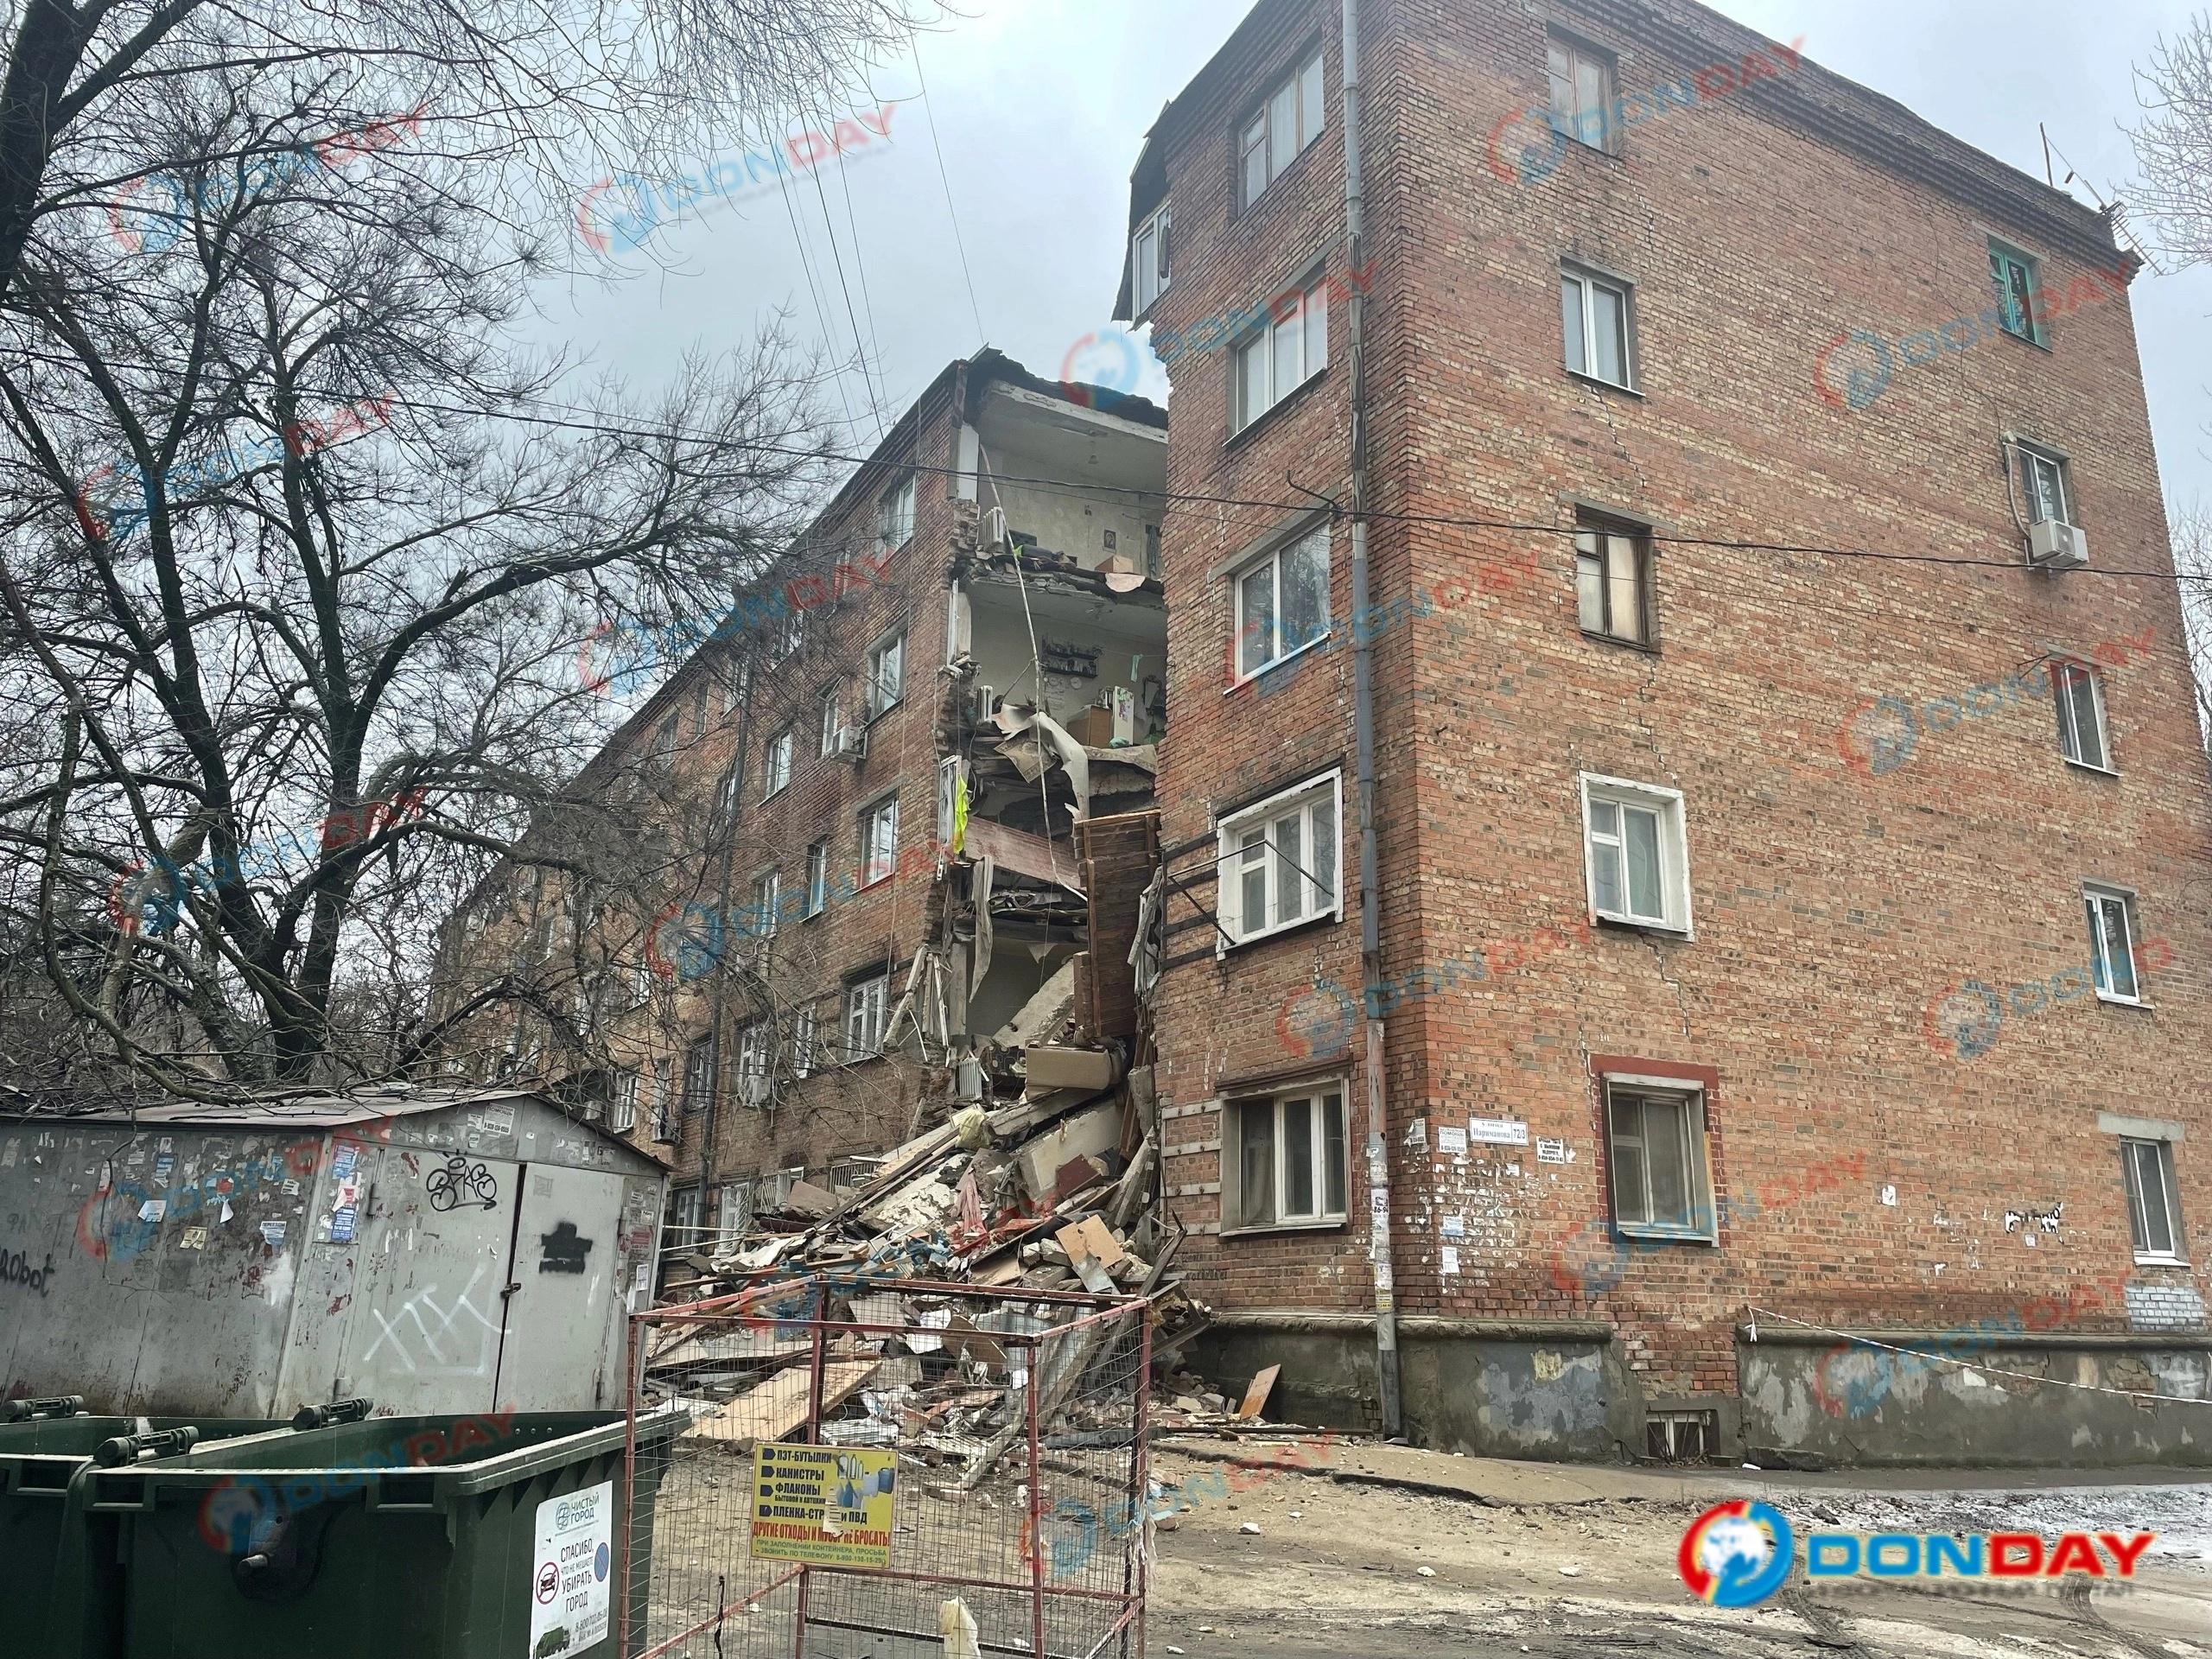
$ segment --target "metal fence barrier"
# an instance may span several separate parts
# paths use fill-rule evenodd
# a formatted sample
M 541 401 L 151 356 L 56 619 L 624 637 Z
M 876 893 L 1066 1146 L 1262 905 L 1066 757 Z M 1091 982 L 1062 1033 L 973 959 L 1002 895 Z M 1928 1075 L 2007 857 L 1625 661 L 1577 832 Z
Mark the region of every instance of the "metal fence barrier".
M 620 1559 L 626 1659 L 957 1659 L 999 1653 L 1035 1659 L 1141 1659 L 1150 1534 L 1145 1429 L 1151 1327 L 1141 1300 L 830 1274 L 632 1317 L 628 1412 L 633 1423 L 677 1401 L 696 1414 L 689 1431 L 657 1445 L 632 1445 L 626 1477 L 658 1497 L 636 1516 Z

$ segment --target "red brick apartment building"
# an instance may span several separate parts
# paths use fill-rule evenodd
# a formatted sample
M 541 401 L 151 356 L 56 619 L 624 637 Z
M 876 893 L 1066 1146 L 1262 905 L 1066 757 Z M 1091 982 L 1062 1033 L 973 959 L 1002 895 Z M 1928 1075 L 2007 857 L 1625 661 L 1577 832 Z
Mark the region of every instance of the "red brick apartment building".
M 1149 327 L 1173 379 L 1163 549 L 1173 728 L 1159 751 L 1164 861 L 1175 876 L 1154 1007 L 1169 1206 L 1194 1232 L 1182 1257 L 1219 1313 L 1204 1363 L 1230 1380 L 1280 1361 L 1279 1408 L 1297 1421 L 1402 1425 L 1431 1444 L 1550 1456 L 1812 1454 L 1843 1460 L 2212 1461 L 2204 1266 L 2212 1251 L 2212 812 L 2126 288 L 2135 270 L 2108 220 L 1781 46 L 1681 0 L 1358 0 L 1356 97 L 1337 0 L 1263 0 L 1160 117 L 1135 168 L 1121 315 Z M 1363 829 L 1359 697 L 1370 668 L 1373 824 Z M 1356 105 L 1361 233 L 1348 211 L 1346 107 Z M 1849 1332 L 1935 1358 L 1843 1343 Z
M 798 1181 L 842 1190 L 959 1097 L 978 1097 L 977 1049 L 1033 1001 L 1071 1005 L 1078 1031 L 1096 1023 L 1076 969 L 1093 924 L 1078 830 L 1154 808 L 1154 745 L 1165 723 L 1165 618 L 1157 570 L 1166 416 L 1145 401 L 1043 381 L 988 351 L 950 365 L 896 424 L 760 588 L 690 631 L 616 623 L 587 650 L 580 671 L 622 690 L 620 664 L 669 674 L 529 837 L 530 854 L 495 870 L 448 926 L 441 1014 L 480 1004 L 445 1046 L 457 1067 L 482 1077 L 525 1075 L 569 1081 L 613 1127 L 676 1166 L 663 1267 L 732 1241 L 756 1208 L 782 1203 Z

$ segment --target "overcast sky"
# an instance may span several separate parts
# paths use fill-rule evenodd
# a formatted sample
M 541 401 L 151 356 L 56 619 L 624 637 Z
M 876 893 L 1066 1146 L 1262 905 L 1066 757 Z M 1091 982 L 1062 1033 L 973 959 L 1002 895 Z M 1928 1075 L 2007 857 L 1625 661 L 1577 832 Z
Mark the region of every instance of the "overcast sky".
M 838 249 L 833 259 L 815 184 L 721 202 L 663 226 L 645 249 L 612 250 L 603 266 L 622 281 L 564 284 L 539 296 L 551 329 L 642 391 L 672 374 L 686 350 L 741 345 L 763 317 L 788 307 L 795 330 L 851 358 L 856 329 L 880 370 L 867 388 L 853 375 L 843 385 L 863 449 L 876 434 L 874 404 L 890 419 L 951 359 L 988 341 L 1046 376 L 1058 377 L 1073 348 L 1109 323 L 1120 270 L 1128 175 L 1151 121 L 1229 36 L 1248 0 L 957 0 L 972 16 L 923 42 L 918 62 L 885 72 L 876 94 L 902 101 L 888 119 L 888 142 L 874 137 L 819 170 Z M 1912 110 L 2000 160 L 2040 175 L 2038 121 L 2096 191 L 2125 196 L 2133 156 L 2120 124 L 2137 112 L 2132 67 L 2187 22 L 2188 0 L 1724 0 L 1719 10 L 1777 40 L 1803 38 L 1806 55 Z M 2212 273 L 2143 273 L 2131 292 L 2168 500 L 2212 496 L 2212 359 L 2200 321 L 2212 306 Z M 601 238 L 620 209 L 599 196 L 584 213 Z M 1166 379 L 1146 353 L 1141 391 L 1164 397 Z M 699 170 L 734 147 L 702 138 Z M 1080 371 L 1111 361 L 1094 341 L 1075 364 Z M 791 207 L 806 232 L 803 261 Z

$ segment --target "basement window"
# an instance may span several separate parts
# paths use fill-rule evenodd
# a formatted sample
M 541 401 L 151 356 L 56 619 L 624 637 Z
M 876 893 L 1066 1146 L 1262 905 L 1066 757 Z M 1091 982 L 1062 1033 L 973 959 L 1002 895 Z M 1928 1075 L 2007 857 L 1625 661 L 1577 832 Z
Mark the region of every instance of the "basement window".
M 1348 1167 L 1344 1100 L 1340 1084 L 1230 1104 L 1227 1111 L 1224 1181 L 1224 1215 L 1233 1217 L 1229 1230 L 1332 1225 L 1346 1219 Z
M 1339 866 L 1342 772 L 1334 770 L 1223 819 L 1218 827 L 1219 911 L 1222 928 L 1236 944 L 1243 944 L 1314 918 L 1342 916 Z
M 1614 1224 L 1622 1233 L 1636 1236 L 1713 1243 L 1715 1214 L 1709 1195 L 1703 1092 L 1653 1086 L 1637 1079 L 1606 1079 L 1608 1146 Z
M 2135 1261 L 2139 1264 L 2177 1264 L 2183 1261 L 2183 1239 L 2171 1142 L 2160 1140 L 2122 1139 L 2121 1143 Z

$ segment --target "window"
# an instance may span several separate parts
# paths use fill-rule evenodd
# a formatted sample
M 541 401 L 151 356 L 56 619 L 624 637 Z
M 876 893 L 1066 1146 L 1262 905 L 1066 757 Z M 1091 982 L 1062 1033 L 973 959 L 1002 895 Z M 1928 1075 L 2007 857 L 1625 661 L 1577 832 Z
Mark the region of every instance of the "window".
M 727 1254 L 738 1249 L 745 1230 L 751 1224 L 753 1211 L 751 1182 L 738 1181 L 719 1185 L 715 1189 L 715 1201 L 718 1226 L 717 1254 Z
M 2133 934 L 2135 918 L 2133 896 L 2123 890 L 2092 887 L 2083 889 L 2092 949 L 2092 964 L 2097 995 L 2101 1000 L 2130 1003 L 2141 1001 Z
M 697 1251 L 702 1242 L 703 1189 L 696 1185 L 674 1189 L 670 1194 L 668 1211 L 669 1251 L 677 1255 Z
M 1325 524 L 1242 571 L 1236 578 L 1234 597 L 1236 679 L 1245 679 L 1321 639 L 1329 631 L 1329 526 Z
M 1313 918 L 1342 915 L 1338 865 L 1341 773 L 1332 772 L 1225 818 L 1219 826 L 1219 921 L 1230 938 L 1241 944 Z
M 1580 519 L 1575 538 L 1577 591 L 1580 626 L 1585 632 L 1641 645 L 1652 644 L 1649 543 L 1646 535 L 1624 526 L 1587 518 Z
M 2067 462 L 2057 454 L 2024 444 L 2015 445 L 2019 457 L 2031 524 L 2052 520 L 2070 524 L 2074 522 Z
M 1294 297 L 1286 296 L 1270 303 L 1268 321 L 1238 339 L 1231 351 L 1234 411 L 1233 431 L 1242 431 L 1327 365 L 1328 302 L 1325 281 L 1317 278 Z
M 793 738 L 791 731 L 787 728 L 771 740 L 766 751 L 762 800 L 772 798 L 788 785 L 791 773 Z
M 1132 276 L 1135 300 L 1134 316 L 1141 320 L 1170 283 L 1170 209 L 1164 205 L 1139 226 L 1132 239 Z
M 858 1190 L 872 1180 L 885 1160 L 880 1156 L 857 1155 L 835 1160 L 830 1167 L 830 1177 L 832 1193 L 842 1193 Z
M 851 984 L 846 995 L 844 1058 L 849 1063 L 874 1056 L 881 1052 L 887 1000 L 888 976 L 880 975 Z
M 752 925 L 753 936 L 761 938 L 773 938 L 777 934 L 780 906 L 780 872 L 772 870 L 756 880 L 753 887 Z
M 653 1061 L 654 1082 L 655 1135 L 657 1141 L 673 1142 L 680 1141 L 680 1122 L 673 1083 L 673 1060 L 667 1057 Z
M 842 714 L 837 690 L 834 686 L 820 694 L 820 708 L 819 755 L 829 758 L 836 753 L 837 738 L 842 723 Z
M 617 1135 L 628 1133 L 635 1127 L 640 1078 L 636 1070 L 631 1069 L 615 1073 L 613 1097 L 607 1122 L 609 1129 Z
M 2162 1140 L 2124 1139 L 2120 1142 L 2129 1205 L 2133 1250 L 2137 1262 L 2180 1262 L 2184 1253 L 2171 1143 Z
M 2100 677 L 2088 664 L 2061 660 L 2052 663 L 2050 675 L 2057 711 L 2063 758 L 2074 765 L 2101 771 L 2112 772 Z
M 811 843 L 808 849 L 804 916 L 810 918 L 822 914 L 826 910 L 828 885 L 829 842 L 823 839 Z
M 698 1039 L 690 1045 L 685 1054 L 683 1109 L 688 1115 L 695 1115 L 706 1109 L 715 1084 L 715 1058 L 713 1039 L 709 1037 Z
M 1342 1090 L 1333 1085 L 1319 1090 L 1231 1103 L 1229 1115 L 1235 1158 L 1224 1163 L 1234 1183 L 1233 1200 L 1224 1211 L 1234 1217 L 1231 1228 L 1260 1228 L 1340 1223 L 1346 1216 L 1347 1164 L 1345 1118 Z
M 1561 296 L 1566 367 L 1576 374 L 1625 389 L 1634 390 L 1632 289 L 1625 283 L 1576 269 L 1562 267 Z
M 2009 334 L 2039 345 L 2044 340 L 2037 315 L 2040 307 L 2039 262 L 2030 256 L 1993 240 L 1989 245 L 1990 271 L 2002 328 Z
M 1144 574 L 1150 580 L 1160 581 L 1162 575 L 1161 551 L 1161 526 L 1158 524 L 1147 524 L 1144 528 L 1145 538 L 1145 561 Z
M 680 715 L 671 714 L 657 729 L 652 747 L 652 761 L 656 768 L 664 772 L 672 770 L 678 745 Z
M 715 810 L 717 823 L 726 827 L 734 824 L 738 797 L 741 783 L 741 769 L 738 759 L 734 756 L 729 768 L 717 785 Z
M 1547 43 L 1552 124 L 1556 130 L 1593 149 L 1609 151 L 1613 148 L 1614 65 L 1611 56 L 1579 41 L 1554 35 Z
M 771 1057 L 770 1027 L 760 1021 L 747 1025 L 740 1033 L 736 1084 L 737 1096 L 740 1104 L 760 1107 L 767 1105 L 770 1094 Z
M 1655 1089 L 1607 1080 L 1608 1134 L 1614 1223 L 1623 1232 L 1713 1240 L 1714 1210 L 1708 1198 L 1702 1093 Z
M 1671 789 L 1584 774 L 1581 780 L 1584 797 L 1586 874 L 1592 912 L 1596 918 L 1689 933 L 1691 919 L 1682 795 Z
M 903 696 L 903 634 L 894 634 L 876 645 L 868 654 L 868 715 L 871 721 L 897 705 Z
M 898 798 L 894 794 L 867 810 L 861 816 L 861 886 L 866 887 L 889 877 L 895 869 L 898 850 Z
M 741 671 L 735 664 L 724 661 L 719 676 L 721 690 L 720 708 L 721 715 L 728 715 L 734 709 L 740 700 Z
M 911 476 L 888 491 L 879 501 L 878 519 L 878 541 L 880 552 L 887 555 L 903 547 L 913 536 L 916 512 L 916 484 Z
M 1249 207 L 1325 128 L 1322 54 L 1317 51 L 1296 73 L 1278 85 L 1243 129 L 1240 147 L 1239 211 Z
M 791 1044 L 792 1071 L 797 1077 L 804 1079 L 811 1074 L 817 1065 L 817 1014 L 811 1006 L 798 1010 L 793 1020 Z
M 800 1166 L 771 1173 L 757 1179 L 753 1184 L 753 1202 L 755 1214 L 780 1210 L 788 1200 L 794 1188 L 804 1177 L 804 1166 Z

